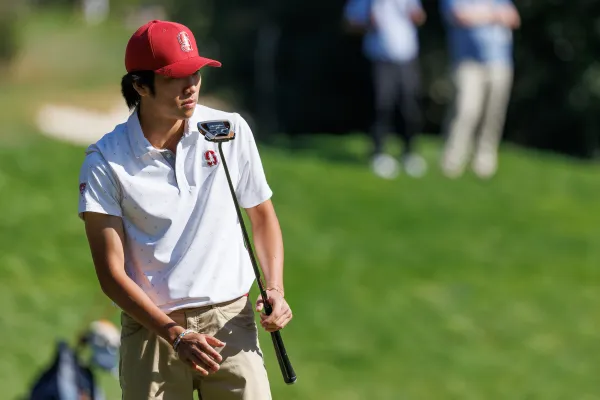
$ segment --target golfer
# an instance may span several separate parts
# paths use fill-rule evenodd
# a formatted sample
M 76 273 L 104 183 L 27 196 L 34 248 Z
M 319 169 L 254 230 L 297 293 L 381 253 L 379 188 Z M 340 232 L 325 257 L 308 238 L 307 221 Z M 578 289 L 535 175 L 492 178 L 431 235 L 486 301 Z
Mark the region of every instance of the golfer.
M 80 175 L 79 215 L 83 219 L 98 279 L 104 293 L 122 309 L 120 381 L 124 400 L 160 399 L 167 400 L 191 400 L 195 389 L 202 400 L 225 400 L 232 399 L 263 400 L 272 398 L 258 338 L 254 312 L 263 310 L 263 301 L 258 299 L 254 308 L 247 295 L 255 279 L 216 144 L 206 141 L 198 131 L 197 122 L 212 120 L 229 120 L 237 138 L 224 150 L 239 205 L 247 211 L 273 314 L 268 316 L 261 312 L 261 325 L 268 333 L 280 330 L 291 321 L 292 312 L 284 297 L 282 233 L 271 200 L 272 193 L 266 179 L 253 135 L 246 121 L 239 115 L 196 105 L 202 80 L 199 71 L 204 66 L 219 67 L 221 63 L 200 56 L 192 32 L 181 24 L 154 20 L 139 28 L 129 40 L 125 55 L 126 74 L 122 80 L 122 93 L 132 113 L 128 120 L 87 149 Z

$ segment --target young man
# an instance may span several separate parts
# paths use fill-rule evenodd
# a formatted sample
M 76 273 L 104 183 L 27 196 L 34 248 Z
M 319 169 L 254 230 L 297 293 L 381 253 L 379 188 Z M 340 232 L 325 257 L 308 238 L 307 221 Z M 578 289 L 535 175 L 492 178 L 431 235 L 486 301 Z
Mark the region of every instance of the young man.
M 352 31 L 364 33 L 363 51 L 372 64 L 373 86 L 375 99 L 374 110 L 374 120 L 371 127 L 371 134 L 373 145 L 372 169 L 378 175 L 385 178 L 393 178 L 398 164 L 384 149 L 386 135 L 398 126 L 403 143 L 401 164 L 407 174 L 414 177 L 421 177 L 426 171 L 426 161 L 415 152 L 414 144 L 415 138 L 422 126 L 421 110 L 419 105 L 420 77 L 418 62 L 419 46 L 417 28 L 425 22 L 426 16 L 419 0 L 349 0 L 345 8 L 345 19 Z M 402 124 L 397 126 L 396 111 L 398 111 Z
M 450 178 L 461 176 L 469 160 L 471 151 L 474 150 L 472 168 L 480 178 L 491 178 L 497 171 L 497 150 L 501 138 L 513 80 L 512 31 L 520 26 L 520 17 L 511 0 L 443 0 L 442 11 L 446 22 L 453 67 L 453 78 L 455 89 L 455 94 L 446 129 L 447 138 L 442 160 L 442 170 Z M 481 121 L 480 133 L 476 136 L 476 131 Z
M 127 73 L 122 81 L 122 92 L 129 107 L 134 110 L 128 121 L 89 147 L 81 170 L 79 212 L 83 219 L 98 279 L 104 293 L 122 309 L 120 379 L 124 400 L 160 399 L 191 400 L 195 389 L 203 400 L 232 399 L 261 400 L 272 398 L 259 344 L 252 305 L 247 296 L 255 277 L 244 245 L 239 223 L 216 145 L 205 140 L 196 127 L 199 121 L 226 119 L 230 121 L 237 138 L 223 147 L 240 206 L 245 208 L 251 222 L 256 251 L 262 268 L 273 313 L 269 317 L 261 313 L 261 325 L 270 332 L 282 329 L 293 317 L 284 296 L 282 235 L 252 132 L 243 117 L 197 105 L 201 79 L 198 71 L 205 66 L 220 66 L 219 62 L 199 56 L 194 36 L 187 27 L 172 22 L 152 21 L 138 29 L 128 42 L 125 57 Z M 262 300 L 257 300 L 256 311 L 263 310 Z

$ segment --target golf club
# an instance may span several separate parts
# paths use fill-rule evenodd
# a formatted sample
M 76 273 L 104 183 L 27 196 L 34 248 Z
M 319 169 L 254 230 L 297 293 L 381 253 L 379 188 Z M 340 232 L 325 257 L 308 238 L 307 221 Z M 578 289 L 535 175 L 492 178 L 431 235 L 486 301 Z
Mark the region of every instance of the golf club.
M 250 242 L 241 212 L 224 155 L 222 149 L 222 143 L 235 139 L 235 132 L 231 129 L 231 125 L 230 121 L 224 120 L 198 122 L 198 128 L 207 141 L 213 142 L 218 144 L 218 149 L 223 165 L 231 194 L 236 210 L 237 215 L 240 222 L 244 243 L 251 260 L 260 294 L 264 302 L 265 313 L 269 316 L 272 312 L 272 307 L 267 300 L 268 299 L 257 263 Z M 280 331 L 271 332 L 272 341 L 274 345 L 275 351 L 284 380 L 288 384 L 294 384 L 297 378 L 287 354 Z

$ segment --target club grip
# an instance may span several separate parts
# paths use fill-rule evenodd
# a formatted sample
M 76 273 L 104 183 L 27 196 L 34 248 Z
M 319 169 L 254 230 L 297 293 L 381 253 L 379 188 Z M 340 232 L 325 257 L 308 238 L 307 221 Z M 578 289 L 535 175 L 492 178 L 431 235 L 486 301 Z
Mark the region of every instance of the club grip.
M 288 357 L 280 332 L 276 331 L 271 333 L 271 335 L 275 351 L 280 367 L 284 380 L 287 384 L 291 384 L 295 383 L 296 379 L 296 375 L 294 370 Z

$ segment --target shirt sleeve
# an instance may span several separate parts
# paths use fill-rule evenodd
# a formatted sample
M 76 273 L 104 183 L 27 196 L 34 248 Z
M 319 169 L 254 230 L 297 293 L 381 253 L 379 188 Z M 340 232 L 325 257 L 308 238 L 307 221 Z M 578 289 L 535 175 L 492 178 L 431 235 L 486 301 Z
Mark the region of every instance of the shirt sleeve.
M 239 132 L 235 132 L 237 137 L 239 147 L 239 180 L 236 187 L 236 196 L 241 207 L 246 208 L 251 208 L 256 206 L 271 198 L 272 192 L 267 182 L 261 160 L 252 131 L 247 123 L 242 117 L 238 115 L 239 121 L 238 128 Z
M 344 19 L 349 22 L 356 24 L 364 25 L 368 24 L 370 18 L 370 14 L 371 0 L 348 0 L 344 8 Z
M 95 150 L 87 154 L 80 171 L 79 184 L 79 197 L 78 214 L 82 220 L 84 212 L 93 212 L 122 217 L 122 211 L 120 203 L 120 192 L 118 184 L 110 167 L 100 153 Z
M 440 8 L 443 19 L 448 23 L 452 24 L 455 22 L 454 15 L 455 11 L 461 6 L 461 0 L 440 0 Z

